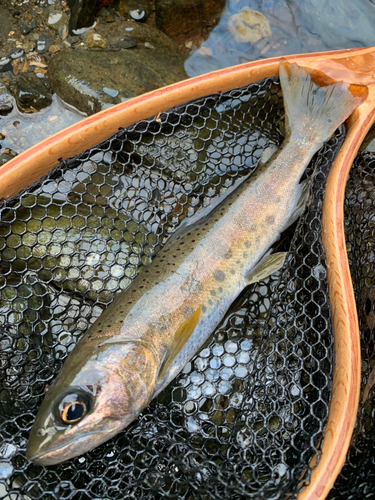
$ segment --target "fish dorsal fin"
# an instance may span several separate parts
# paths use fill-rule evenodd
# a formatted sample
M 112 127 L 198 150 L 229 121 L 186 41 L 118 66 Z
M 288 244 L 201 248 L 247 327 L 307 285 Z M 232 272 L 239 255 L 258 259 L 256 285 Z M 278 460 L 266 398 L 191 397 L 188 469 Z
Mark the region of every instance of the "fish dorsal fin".
M 184 346 L 191 336 L 199 320 L 202 308 L 202 304 L 177 330 L 174 337 L 172 344 L 169 350 L 163 360 L 158 376 L 159 380 L 164 376 L 168 368 L 172 362 Z
M 263 279 L 281 269 L 284 263 L 286 255 L 286 252 L 280 252 L 269 255 L 267 255 L 261 259 L 255 268 L 251 272 L 248 276 L 248 284 L 254 283 L 259 281 Z

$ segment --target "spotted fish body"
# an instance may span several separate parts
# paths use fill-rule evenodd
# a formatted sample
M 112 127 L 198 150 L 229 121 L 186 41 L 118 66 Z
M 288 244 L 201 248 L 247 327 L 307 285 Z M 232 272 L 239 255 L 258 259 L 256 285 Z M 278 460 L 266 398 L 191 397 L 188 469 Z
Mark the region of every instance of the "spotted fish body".
M 31 432 L 27 453 L 33 461 L 46 465 L 57 463 L 80 454 L 102 443 L 127 426 L 158 393 L 170 383 L 215 329 L 236 297 L 254 278 L 254 273 L 262 259 L 295 215 L 302 193 L 300 179 L 313 155 L 362 100 L 352 96 L 346 84 L 341 83 L 322 88 L 316 86 L 302 68 L 284 62 L 279 66 L 287 118 L 286 139 L 275 155 L 253 175 L 245 179 L 227 198 L 208 214 L 178 230 L 155 259 L 103 313 L 74 349 L 66 361 L 61 372 L 48 391 Z

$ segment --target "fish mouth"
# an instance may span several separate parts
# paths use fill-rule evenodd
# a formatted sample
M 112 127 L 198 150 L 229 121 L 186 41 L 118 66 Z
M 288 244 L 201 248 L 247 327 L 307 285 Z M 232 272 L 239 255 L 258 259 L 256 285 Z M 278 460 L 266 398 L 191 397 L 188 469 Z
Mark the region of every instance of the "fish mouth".
M 26 457 L 35 464 L 44 466 L 55 465 L 67 460 L 80 456 L 110 439 L 120 431 L 122 426 L 117 424 L 109 430 L 94 433 L 86 433 L 78 437 L 72 437 L 72 440 L 69 439 L 65 444 L 61 443 L 57 443 L 55 447 L 45 450 L 38 451 L 34 454 L 26 449 Z
M 51 449 L 43 451 L 36 452 L 35 454 L 29 453 L 26 449 L 26 457 L 31 461 L 36 464 L 45 466 L 48 465 L 54 465 L 77 456 L 84 454 L 92 448 L 96 446 L 96 444 L 93 444 L 93 440 L 91 440 L 90 447 L 77 449 L 75 448 L 90 438 L 90 434 L 86 434 L 74 440 L 74 442 L 69 442 L 64 445 L 59 445 Z

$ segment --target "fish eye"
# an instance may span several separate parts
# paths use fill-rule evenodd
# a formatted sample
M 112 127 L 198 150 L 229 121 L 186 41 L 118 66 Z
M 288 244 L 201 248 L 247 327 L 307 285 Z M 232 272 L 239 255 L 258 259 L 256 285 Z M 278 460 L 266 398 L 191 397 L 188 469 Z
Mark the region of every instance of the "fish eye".
M 89 395 L 79 392 L 81 393 L 71 393 L 64 396 L 60 402 L 58 406 L 57 415 L 58 419 L 62 424 L 69 425 L 74 424 L 82 420 L 89 412 L 91 408 L 91 399 Z

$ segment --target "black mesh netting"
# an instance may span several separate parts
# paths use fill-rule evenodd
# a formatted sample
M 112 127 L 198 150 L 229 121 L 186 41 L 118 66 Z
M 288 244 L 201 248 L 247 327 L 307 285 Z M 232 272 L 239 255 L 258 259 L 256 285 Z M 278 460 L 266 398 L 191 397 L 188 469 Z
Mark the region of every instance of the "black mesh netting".
M 140 499 L 293 498 L 310 478 L 310 461 L 320 453 L 329 405 L 334 363 L 333 340 L 324 255 L 321 240 L 321 209 L 326 175 L 344 137 L 342 129 L 325 145 L 307 170 L 313 180 L 309 205 L 296 230 L 286 232 L 276 246 L 290 250 L 283 271 L 248 288 L 233 305 L 219 329 L 168 388 L 126 430 L 107 443 L 78 458 L 46 468 L 29 463 L 24 454 L 29 431 L 43 397 L 44 388 L 58 372 L 67 354 L 119 289 L 123 289 L 147 265 L 179 223 L 222 194 L 239 178 L 253 169 L 265 148 L 282 142 L 283 105 L 278 79 L 266 79 L 253 85 L 198 99 L 126 128 L 99 145 L 59 165 L 40 182 L 4 203 L 0 209 L 1 288 L 0 292 L 0 499 Z M 372 341 L 368 340 L 365 349 L 372 352 Z

